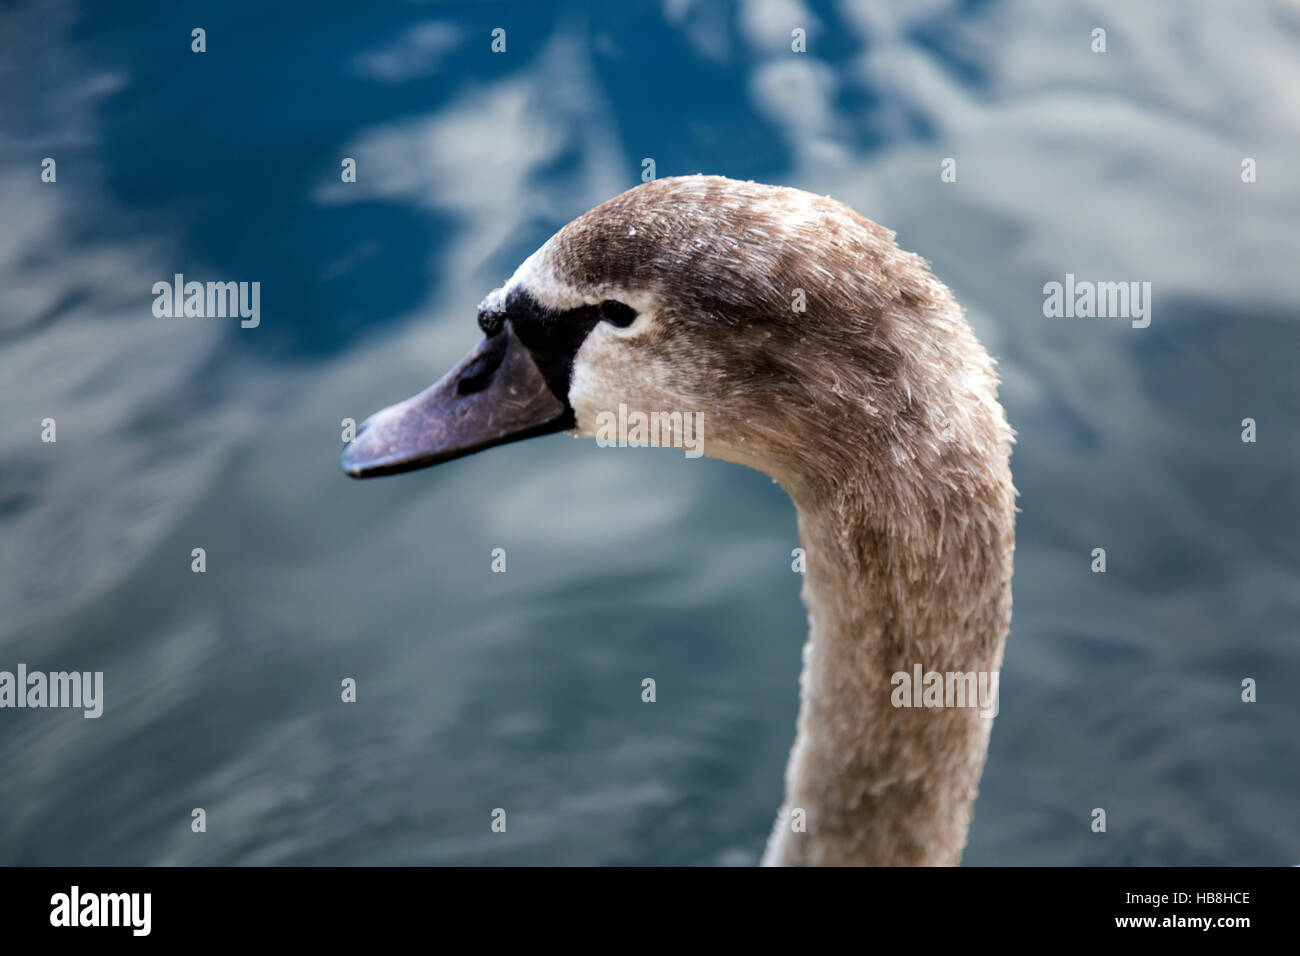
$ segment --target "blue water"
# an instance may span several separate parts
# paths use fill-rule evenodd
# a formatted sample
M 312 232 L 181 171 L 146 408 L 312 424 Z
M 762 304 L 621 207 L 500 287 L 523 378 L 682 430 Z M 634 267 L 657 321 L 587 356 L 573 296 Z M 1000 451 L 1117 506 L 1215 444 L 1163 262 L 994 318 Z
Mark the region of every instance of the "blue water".
M 478 339 L 473 307 L 561 224 L 640 179 L 646 157 L 661 176 L 704 171 L 827 192 L 891 228 L 951 286 L 1002 370 L 1020 500 L 1015 605 L 997 722 L 965 861 L 974 864 L 1276 864 L 1300 861 L 1300 664 L 1297 659 L 1300 231 L 1300 17 L 1289 3 L 1098 4 L 1081 12 L 1033 2 L 712 5 L 675 0 L 661 4 L 19 3 L 0 10 L 0 669 L 103 670 L 107 700 L 98 721 L 62 710 L 0 710 L 0 864 L 750 863 L 757 861 L 778 803 L 793 729 L 805 618 L 789 556 L 796 539 L 792 506 L 762 474 L 668 450 L 612 451 L 558 435 L 415 474 L 359 484 L 339 472 L 340 425 L 427 386 Z M 1042 285 L 1065 277 L 1153 282 L 1152 325 L 1043 318 Z M 261 283 L 262 323 L 154 318 L 151 286 L 174 275 Z M 358 160 L 358 182 L 339 182 L 343 157 Z M 190 29 L 207 29 L 207 53 L 190 52 Z M 790 52 L 791 28 L 807 30 L 808 53 Z M 1089 572 L 1093 548 L 1107 549 L 1107 574 Z M 489 572 L 495 547 L 508 550 L 508 573 Z M 641 703 L 642 678 L 656 678 L 658 702 Z M 42 158 L 57 159 L 57 182 L 40 182 Z M 39 441 L 43 418 L 57 420 L 57 443 Z M 339 701 L 343 678 L 357 680 L 357 703 Z M 1107 809 L 1107 833 L 1090 832 L 1094 807 Z M 943 158 L 957 160 L 957 182 L 939 182 Z M 194 547 L 207 550 L 206 574 L 189 571 Z M 1258 182 L 1241 182 L 1242 158 L 1257 160 Z M 1239 440 L 1244 417 L 1257 420 L 1258 442 Z M 1089 50 L 1096 26 L 1107 28 L 1107 53 Z M 493 28 L 507 29 L 506 53 L 490 52 Z M 206 809 L 207 833 L 190 832 L 193 808 Z M 1245 677 L 1258 681 L 1258 702 L 1240 701 Z M 496 807 L 508 811 L 507 833 L 489 830 Z

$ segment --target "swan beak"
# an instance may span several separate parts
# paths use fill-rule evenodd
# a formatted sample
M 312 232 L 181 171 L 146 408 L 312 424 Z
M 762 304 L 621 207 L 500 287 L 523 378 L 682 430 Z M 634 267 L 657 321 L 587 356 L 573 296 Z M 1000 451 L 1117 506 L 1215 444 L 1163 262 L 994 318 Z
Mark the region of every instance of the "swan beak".
M 566 402 L 555 396 L 529 350 L 520 342 L 508 320 L 497 333 L 487 338 L 439 381 L 416 396 L 371 415 L 342 453 L 342 469 L 353 478 L 372 477 L 420 469 L 499 445 L 572 427 L 573 416 Z

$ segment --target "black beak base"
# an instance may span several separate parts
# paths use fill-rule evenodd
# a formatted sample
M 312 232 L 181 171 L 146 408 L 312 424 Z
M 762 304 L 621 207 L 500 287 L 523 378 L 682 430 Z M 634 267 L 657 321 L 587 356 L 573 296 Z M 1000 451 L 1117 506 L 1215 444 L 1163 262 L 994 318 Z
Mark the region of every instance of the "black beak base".
M 342 469 L 353 478 L 374 477 L 425 468 L 497 445 L 572 428 L 573 414 L 566 402 L 555 395 L 530 352 L 517 337 L 509 320 L 495 334 L 483 340 L 471 353 L 434 385 L 415 396 L 368 417 L 342 455 Z

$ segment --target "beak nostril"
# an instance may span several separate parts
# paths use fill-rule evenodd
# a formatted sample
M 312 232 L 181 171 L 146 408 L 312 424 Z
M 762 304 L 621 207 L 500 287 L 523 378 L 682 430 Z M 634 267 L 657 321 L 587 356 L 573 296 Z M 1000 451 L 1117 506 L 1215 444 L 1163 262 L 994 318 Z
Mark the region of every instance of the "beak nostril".
M 505 356 L 507 343 L 505 336 L 500 336 L 494 341 L 490 338 L 484 352 L 466 366 L 457 379 L 457 394 L 464 395 L 473 394 L 481 391 L 489 385 L 495 372 L 500 366 Z

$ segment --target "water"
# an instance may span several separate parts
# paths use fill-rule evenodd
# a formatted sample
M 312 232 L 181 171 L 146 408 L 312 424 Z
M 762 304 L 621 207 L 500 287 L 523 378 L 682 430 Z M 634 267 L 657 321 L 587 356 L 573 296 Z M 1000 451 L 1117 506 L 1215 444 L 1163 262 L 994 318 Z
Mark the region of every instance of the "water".
M 475 342 L 474 305 L 560 224 L 639 180 L 647 156 L 660 176 L 705 171 L 828 192 L 891 228 L 951 286 L 1002 369 L 1021 499 L 1013 623 L 992 747 L 966 855 L 968 864 L 1278 864 L 1300 862 L 1297 660 L 1297 269 L 1300 19 L 1293 4 L 1099 4 L 1075 12 L 1032 2 L 707 5 L 224 4 L 218 9 L 43 2 L 0 8 L 0 607 L 0 668 L 104 670 L 104 717 L 52 710 L 0 712 L 0 862 L 12 864 L 754 863 L 780 800 L 805 622 L 788 556 L 796 543 L 792 506 L 763 475 L 672 451 L 612 452 L 559 435 L 400 478 L 356 484 L 339 473 L 340 423 L 422 389 Z M 175 274 L 262 283 L 262 324 L 153 318 L 151 285 Z M 1042 285 L 1065 277 L 1153 282 L 1152 326 L 1042 317 Z M 808 30 L 808 54 L 789 52 L 791 27 Z M 508 574 L 488 572 L 493 547 L 507 548 Z M 1092 548 L 1107 548 L 1108 573 L 1089 573 Z M 1108 53 L 1089 51 L 1093 27 L 1108 28 Z M 358 182 L 339 182 L 342 157 L 358 160 Z M 1108 833 L 1089 832 L 1092 808 L 1108 810 Z M 192 27 L 206 28 L 208 53 L 189 52 Z M 38 441 L 42 418 L 57 419 L 57 444 Z M 342 678 L 357 679 L 358 703 L 339 702 Z M 938 181 L 942 158 L 957 159 L 957 183 Z M 1240 702 L 1242 678 L 1258 680 L 1258 703 Z M 190 573 L 192 548 L 206 548 L 208 573 Z M 495 807 L 508 809 L 508 833 L 489 832 Z M 57 159 L 57 183 L 38 180 L 44 156 Z M 644 676 L 657 679 L 658 703 L 640 702 Z M 507 53 L 489 52 L 495 26 L 507 28 Z M 1243 417 L 1258 421 L 1257 443 L 1239 441 Z M 1240 182 L 1245 156 L 1257 159 L 1258 183 Z M 190 832 L 194 807 L 207 810 L 207 833 Z

